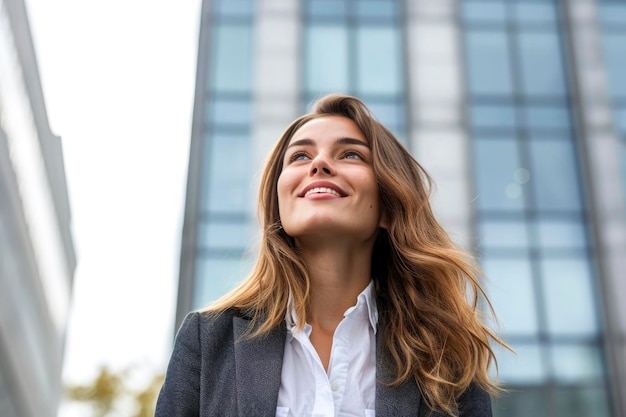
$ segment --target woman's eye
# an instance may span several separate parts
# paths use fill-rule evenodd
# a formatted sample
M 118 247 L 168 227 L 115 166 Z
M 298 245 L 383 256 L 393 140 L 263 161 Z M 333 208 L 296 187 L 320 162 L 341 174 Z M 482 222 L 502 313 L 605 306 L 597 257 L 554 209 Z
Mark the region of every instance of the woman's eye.
M 295 152 L 294 155 L 293 153 L 289 159 L 289 162 L 293 162 L 296 161 L 309 159 L 308 155 L 304 152 Z
M 348 151 L 343 154 L 343 158 L 346 159 L 359 159 L 363 160 L 364 159 L 362 155 L 359 153 L 355 151 Z

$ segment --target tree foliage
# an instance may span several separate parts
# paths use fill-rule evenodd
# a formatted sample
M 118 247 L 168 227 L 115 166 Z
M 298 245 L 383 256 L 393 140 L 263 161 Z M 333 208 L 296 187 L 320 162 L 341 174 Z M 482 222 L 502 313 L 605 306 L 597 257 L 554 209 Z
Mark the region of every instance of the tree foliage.
M 92 382 L 84 385 L 72 385 L 65 388 L 65 395 L 68 401 L 88 405 L 92 412 L 92 417 L 112 417 L 121 415 L 131 417 L 150 417 L 154 415 L 156 400 L 164 378 L 162 374 L 155 375 L 147 385 L 138 389 L 130 387 L 128 381 L 131 370 L 127 369 L 119 372 L 114 372 L 106 367 L 101 367 L 99 373 Z M 128 411 L 121 413 L 119 409 L 124 406 Z

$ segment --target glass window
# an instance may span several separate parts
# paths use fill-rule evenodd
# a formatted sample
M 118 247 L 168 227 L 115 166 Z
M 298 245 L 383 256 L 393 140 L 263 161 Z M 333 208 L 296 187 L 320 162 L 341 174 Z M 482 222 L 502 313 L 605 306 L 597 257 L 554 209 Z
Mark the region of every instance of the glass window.
M 542 417 L 558 417 L 554 414 L 546 410 L 549 403 L 548 392 L 543 386 L 529 385 L 513 385 L 510 392 L 504 393 L 493 400 L 493 417 L 528 417 L 532 416 Z M 583 416 L 571 414 L 566 414 L 557 416 L 560 417 L 583 417 Z
M 395 1 L 367 0 L 358 0 L 356 3 L 356 12 L 359 17 L 374 18 L 377 20 L 390 21 L 397 16 L 398 8 L 398 3 Z
M 215 1 L 214 5 L 214 9 L 216 13 L 220 16 L 227 16 L 248 17 L 253 16 L 254 12 L 254 0 L 212 0 Z
M 548 328 L 552 336 L 564 335 L 589 336 L 595 335 L 598 329 L 593 301 L 595 292 L 592 283 L 590 273 L 590 265 L 586 259 L 576 258 L 578 259 L 546 259 L 541 261 L 542 281 L 544 292 Z
M 520 32 L 518 36 L 521 59 L 521 66 L 523 86 L 523 92 L 529 96 L 544 96 L 548 95 L 553 96 L 563 96 L 565 92 L 564 72 L 561 57 L 561 50 L 556 32 Z
M 392 28 L 364 27 L 357 30 L 357 68 L 356 89 L 361 94 L 398 94 L 401 88 L 402 80 L 400 65 L 400 42 L 398 29 Z
M 505 4 L 500 1 L 462 1 L 461 3 L 464 20 L 470 23 L 488 22 L 493 23 L 505 23 L 507 13 Z
M 535 336 L 538 332 L 538 323 L 536 313 L 536 307 L 530 263 L 528 259 L 499 259 L 484 257 L 481 263 L 486 276 L 485 285 L 487 293 L 497 315 L 502 332 L 508 336 L 517 335 Z
M 233 248 L 241 250 L 247 249 L 251 242 L 250 228 L 247 222 L 241 222 L 233 223 L 209 221 L 200 224 L 198 240 L 200 248 L 217 249 L 229 249 Z
M 603 36 L 604 54 L 610 87 L 607 91 L 615 98 L 626 98 L 626 78 L 624 75 L 626 72 L 626 33 L 605 33 Z
M 517 127 L 515 108 L 514 106 L 509 104 L 483 105 L 473 104 L 470 109 L 472 127 L 476 129 L 489 128 L 513 128 Z
M 554 5 L 549 1 L 544 1 L 540 2 L 521 2 L 515 3 L 514 7 L 516 20 L 520 24 L 533 24 L 552 25 L 556 24 L 557 15 Z
M 622 136 L 622 140 L 626 143 L 626 106 L 623 107 L 625 108 L 616 108 L 615 111 L 615 115 L 617 128 L 619 132 Z
M 490 248 L 512 248 L 525 249 L 529 247 L 529 242 L 526 223 L 522 220 L 483 220 L 479 225 L 480 242 L 483 247 Z
M 233 288 L 244 279 L 249 270 L 249 265 L 245 264 L 239 257 L 227 258 L 217 258 L 197 257 L 195 284 L 192 309 L 202 308 L 220 297 Z
M 248 92 L 252 87 L 252 28 L 248 25 L 222 24 L 216 24 L 214 31 L 213 44 L 214 51 L 212 61 L 215 66 L 215 76 L 211 85 L 216 92 Z
M 626 25 L 626 3 L 614 1 L 614 2 L 601 1 L 598 6 L 600 21 L 601 19 L 602 24 L 609 26 L 613 25 L 618 28 L 624 28 L 624 25 Z
M 540 383 L 546 380 L 546 368 L 543 363 L 541 355 L 541 347 L 534 344 L 511 344 L 516 353 L 512 353 L 501 348 L 497 348 L 497 354 L 498 366 L 500 381 L 508 385 L 527 384 L 535 384 Z M 525 417 L 545 415 L 544 414 L 518 414 Z M 506 414 L 507 416 L 512 414 Z
M 307 16 L 314 18 L 320 17 L 325 18 L 333 17 L 338 18 L 345 18 L 347 11 L 347 0 L 309 0 L 305 2 Z
M 347 28 L 340 26 L 330 26 L 312 25 L 305 30 L 305 43 L 306 57 L 305 72 L 306 88 L 308 92 L 316 93 L 339 92 L 348 90 L 348 35 Z
M 533 105 L 529 105 L 524 108 L 525 112 L 525 120 L 528 127 L 533 128 L 560 128 L 562 129 L 569 128 L 570 124 L 569 112 L 565 107 Z
M 203 209 L 213 211 L 226 211 L 245 212 L 250 210 L 249 203 L 252 192 L 250 176 L 251 156 L 249 148 L 249 137 L 244 135 L 220 133 L 212 136 L 206 145 L 205 152 L 205 161 L 209 161 L 205 166 L 205 178 L 203 184 L 208 185 L 208 189 L 203 190 Z
M 517 143 L 513 138 L 483 139 L 475 138 L 474 143 L 474 165 L 476 174 L 477 202 L 480 209 L 489 210 L 522 210 L 524 205 L 524 198 L 523 185 L 515 181 L 515 171 L 520 168 Z
M 245 98 L 216 98 L 207 104 L 207 122 L 217 126 L 226 126 L 239 125 L 248 126 L 251 121 L 251 104 L 249 99 Z
M 606 389 L 601 385 L 587 386 L 565 385 L 563 386 L 558 386 L 556 393 L 556 402 L 561 416 L 572 417 L 586 417 L 590 416 L 597 417 L 607 417 L 611 416 L 608 406 L 609 402 L 607 396 Z
M 570 141 L 560 140 L 534 140 L 530 142 L 531 166 L 532 181 L 537 207 L 542 210 L 581 211 L 581 205 L 578 184 L 578 173 L 576 166 L 573 145 Z
M 583 249 L 586 245 L 586 238 L 582 221 L 578 220 L 554 219 L 540 219 L 537 224 L 538 226 L 539 244 L 544 248 L 557 249 Z
M 603 365 L 600 352 L 599 347 L 595 346 L 581 345 L 557 345 L 551 347 L 550 352 L 555 376 L 558 381 L 565 383 L 596 382 L 602 381 L 603 373 Z
M 473 30 L 467 32 L 466 38 L 467 48 L 467 68 L 469 80 L 469 86 L 471 94 L 484 95 L 510 95 L 513 91 L 508 43 L 507 36 L 504 31 L 479 31 Z

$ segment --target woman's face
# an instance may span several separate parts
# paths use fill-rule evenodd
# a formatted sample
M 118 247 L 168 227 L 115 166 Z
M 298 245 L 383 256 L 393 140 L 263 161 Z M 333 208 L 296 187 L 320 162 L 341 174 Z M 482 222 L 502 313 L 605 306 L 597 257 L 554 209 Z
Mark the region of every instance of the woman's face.
M 289 143 L 283 161 L 283 168 L 278 180 L 277 187 L 280 219 L 286 233 L 302 242 L 307 239 L 334 238 L 352 239 L 356 241 L 373 241 L 381 221 L 381 214 L 378 189 L 372 166 L 372 156 L 368 142 L 359 128 L 351 119 L 339 116 L 325 116 L 308 121 L 294 134 Z

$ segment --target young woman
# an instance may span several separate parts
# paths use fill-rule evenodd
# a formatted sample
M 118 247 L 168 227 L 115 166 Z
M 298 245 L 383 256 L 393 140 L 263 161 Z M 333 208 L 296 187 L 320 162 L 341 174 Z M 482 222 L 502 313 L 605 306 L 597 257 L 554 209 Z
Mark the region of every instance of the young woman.
M 300 117 L 287 128 L 269 156 L 260 184 L 259 206 L 264 234 L 256 267 L 241 285 L 203 311 L 189 313 L 180 329 L 157 405 L 156 417 L 239 416 L 491 416 L 490 396 L 499 389 L 487 373 L 494 356 L 489 342 L 503 343 L 479 319 L 478 301 L 484 294 L 479 282 L 479 272 L 470 256 L 456 247 L 434 217 L 429 202 L 430 178 L 387 128 L 378 123 L 359 99 L 343 95 L 328 95 L 317 102 L 312 113 Z

